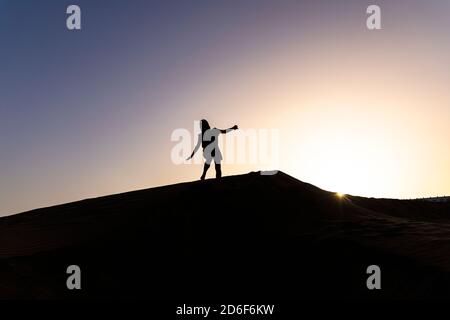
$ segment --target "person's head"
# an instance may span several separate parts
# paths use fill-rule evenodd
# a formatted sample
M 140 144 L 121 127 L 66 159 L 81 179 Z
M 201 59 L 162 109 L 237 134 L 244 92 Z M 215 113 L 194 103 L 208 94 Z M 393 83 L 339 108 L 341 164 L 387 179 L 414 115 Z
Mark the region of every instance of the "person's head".
M 210 130 L 210 126 L 207 120 L 203 119 L 200 122 L 200 126 L 202 134 L 203 135 L 209 128 Z

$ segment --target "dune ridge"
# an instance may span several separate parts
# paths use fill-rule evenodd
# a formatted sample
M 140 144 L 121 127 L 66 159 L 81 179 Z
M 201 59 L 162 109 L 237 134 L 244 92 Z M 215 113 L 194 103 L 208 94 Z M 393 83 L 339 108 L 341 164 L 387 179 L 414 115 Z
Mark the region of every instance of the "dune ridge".
M 305 298 L 324 297 L 374 298 L 409 297 L 449 297 L 450 282 L 450 204 L 410 200 L 376 199 L 347 195 L 342 198 L 280 172 L 274 175 L 261 175 L 258 171 L 247 174 L 225 177 L 219 180 L 195 181 L 84 200 L 30 211 L 0 219 L 0 298 L 84 298 L 200 297 L 221 296 L 301 297 Z M 65 288 L 65 267 L 78 263 L 86 275 L 84 289 L 76 293 Z M 365 268 L 370 264 L 379 264 L 383 272 L 383 291 L 370 293 L 365 286 Z

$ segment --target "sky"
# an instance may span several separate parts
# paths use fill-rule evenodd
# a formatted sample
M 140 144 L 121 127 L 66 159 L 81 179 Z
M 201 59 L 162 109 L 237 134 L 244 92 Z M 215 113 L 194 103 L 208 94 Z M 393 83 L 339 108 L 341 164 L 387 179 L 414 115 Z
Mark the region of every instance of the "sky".
M 199 179 L 202 164 L 175 164 L 170 157 L 176 143 L 170 139 L 175 129 L 184 128 L 194 133 L 194 121 L 205 118 L 214 126 L 224 129 L 238 123 L 240 130 L 230 134 L 239 135 L 250 129 L 277 129 L 279 134 L 279 169 L 301 180 L 331 191 L 372 197 L 409 198 L 450 195 L 450 92 L 447 87 L 450 82 L 450 2 L 446 0 L 424 1 L 406 0 L 386 1 L 194 0 L 190 1 L 152 0 L 0 0 L 0 215 L 8 215 L 35 208 L 104 195 Z M 81 9 L 81 30 L 69 31 L 66 27 L 66 7 L 76 3 Z M 381 7 L 382 30 L 368 30 L 366 9 L 372 3 Z M 224 164 L 222 169 L 224 176 L 261 170 L 259 163 Z

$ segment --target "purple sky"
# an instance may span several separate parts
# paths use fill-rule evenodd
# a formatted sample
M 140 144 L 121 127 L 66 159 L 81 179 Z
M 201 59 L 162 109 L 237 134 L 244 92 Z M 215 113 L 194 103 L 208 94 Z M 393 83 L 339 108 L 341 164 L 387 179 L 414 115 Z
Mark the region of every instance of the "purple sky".
M 218 127 L 226 127 L 237 123 L 245 127 L 273 127 L 285 130 L 296 129 L 288 123 L 297 114 L 290 116 L 289 108 L 277 109 L 273 98 L 272 108 L 249 103 L 243 107 L 234 103 L 226 88 L 235 78 L 243 81 L 232 91 L 242 95 L 241 102 L 251 96 L 248 89 L 245 94 L 240 91 L 246 83 L 250 86 L 269 74 L 269 64 L 277 71 L 289 58 L 300 71 L 294 75 L 285 75 L 294 83 L 305 69 L 312 80 L 311 66 L 326 69 L 333 51 L 359 60 L 366 49 L 370 59 L 385 54 L 377 63 L 398 65 L 397 61 L 411 60 L 411 66 L 417 66 L 409 56 L 422 54 L 431 65 L 423 65 L 428 83 L 448 80 L 449 32 L 449 1 L 356 1 L 281 1 L 277 0 L 207 1 L 82 0 L 78 1 L 46 0 L 0 0 L 0 216 L 38 207 L 96 196 L 198 178 L 200 168 L 174 166 L 170 161 L 170 133 L 176 128 L 185 127 L 192 131 L 193 121 L 207 116 Z M 433 176 L 437 182 L 414 189 L 403 189 L 399 184 L 384 193 L 373 189 L 377 196 L 427 196 L 436 193 L 450 193 L 450 186 L 442 181 L 450 176 L 446 173 L 441 177 Z M 382 6 L 383 28 L 378 34 L 368 33 L 365 27 L 365 9 L 371 2 Z M 295 141 L 281 150 L 285 158 L 289 158 L 280 169 L 314 183 L 328 185 L 325 181 L 296 170 L 289 150 L 296 149 Z M 65 26 L 65 8 L 74 2 L 82 8 L 82 31 L 68 31 Z M 448 97 L 438 92 L 435 96 L 443 103 L 427 104 L 428 111 L 441 119 L 449 119 Z M 448 131 L 442 130 L 440 143 L 444 149 L 449 145 Z M 353 66 L 344 65 L 331 71 L 335 76 L 347 72 Z M 244 172 L 257 167 L 231 168 L 233 173 Z M 355 65 L 359 72 L 364 72 L 362 65 Z

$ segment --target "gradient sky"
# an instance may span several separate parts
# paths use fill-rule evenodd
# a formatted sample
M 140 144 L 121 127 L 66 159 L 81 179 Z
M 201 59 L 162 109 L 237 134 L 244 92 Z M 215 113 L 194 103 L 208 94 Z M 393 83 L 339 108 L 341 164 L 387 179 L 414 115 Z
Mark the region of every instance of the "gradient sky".
M 275 128 L 280 130 L 281 143 L 279 168 L 297 178 L 328 190 L 365 196 L 405 198 L 450 194 L 450 92 L 448 88 L 450 81 L 450 4 L 449 0 L 421 1 L 365 1 L 197 0 L 193 1 L 103 0 L 0 0 L 0 216 L 39 207 L 108 194 L 197 179 L 201 172 L 201 165 L 174 165 L 170 159 L 172 131 L 177 128 L 193 129 L 193 121 L 207 117 L 213 126 L 224 128 L 237 124 L 242 128 Z M 66 6 L 77 3 L 82 9 L 82 30 L 73 32 L 66 30 Z M 379 4 L 382 10 L 382 31 L 366 30 L 366 9 L 369 4 Z M 224 175 L 259 170 L 257 165 L 224 165 Z

